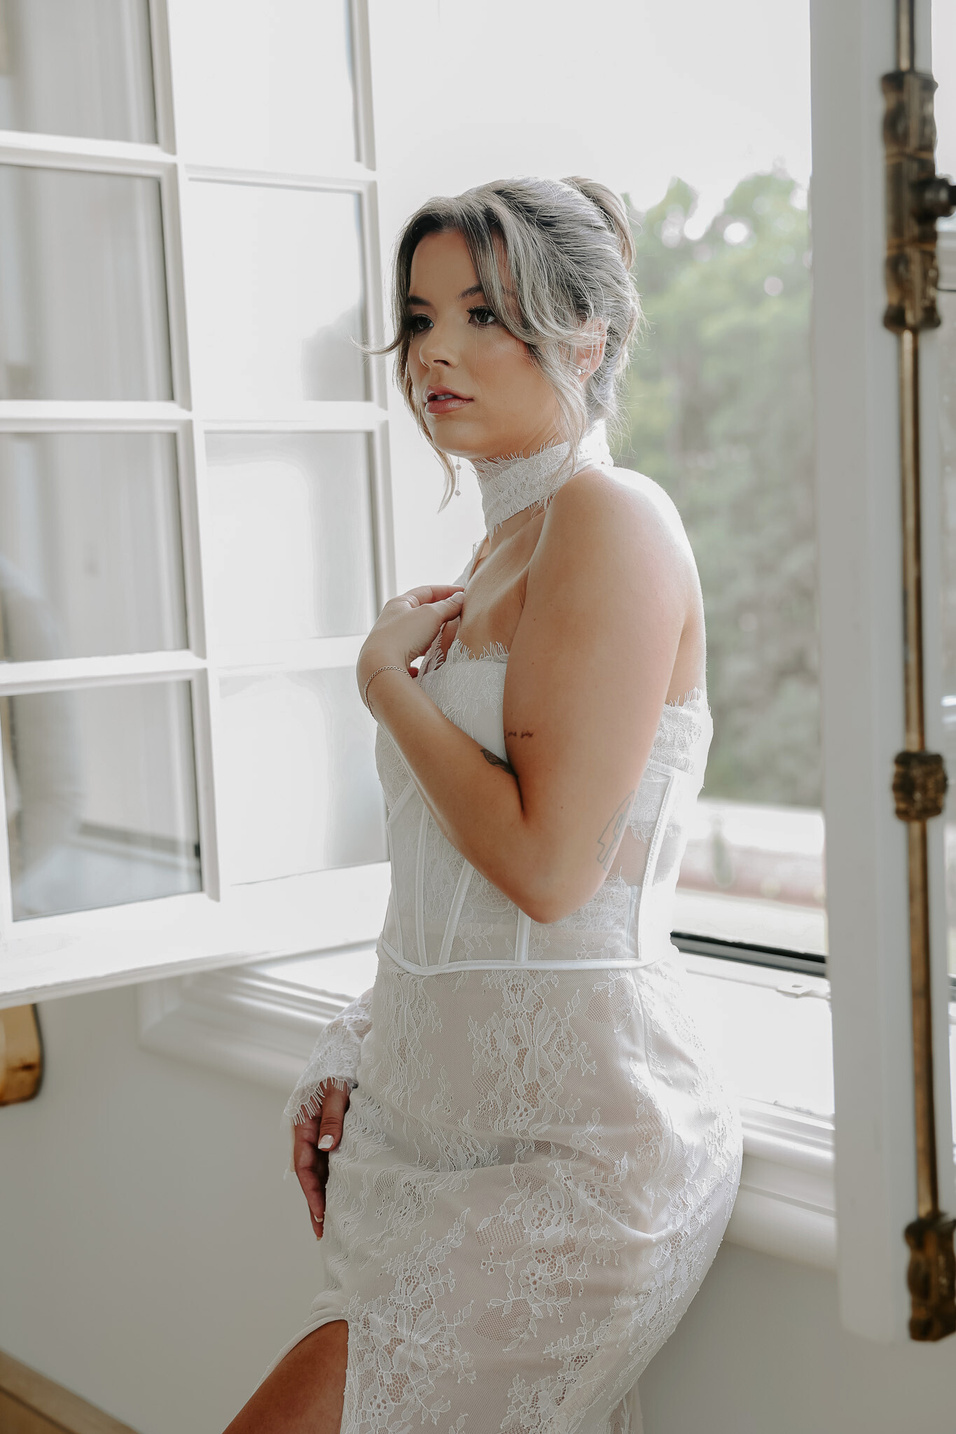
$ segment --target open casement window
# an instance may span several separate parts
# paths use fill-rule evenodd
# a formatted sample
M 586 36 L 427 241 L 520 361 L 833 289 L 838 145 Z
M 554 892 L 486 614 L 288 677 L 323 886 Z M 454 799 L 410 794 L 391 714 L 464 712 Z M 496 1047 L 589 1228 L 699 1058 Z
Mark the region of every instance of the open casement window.
M 364 3 L 360 0 L 129 0 L 104 7 L 98 0 L 10 0 L 0 15 L 0 687 L 4 821 L 0 833 L 0 1000 L 7 1005 L 158 973 L 314 948 L 317 928 L 331 942 L 374 937 L 386 888 L 384 813 L 373 762 L 373 725 L 356 692 L 352 668 L 363 637 L 392 584 L 382 367 L 357 348 L 382 329 Z
M 881 76 L 897 69 L 895 13 L 891 0 L 857 4 L 812 0 L 814 151 L 812 198 L 815 292 L 814 343 L 821 589 L 821 634 L 829 936 L 836 1104 L 836 1199 L 841 1307 L 846 1327 L 879 1340 L 905 1339 L 909 1307 L 904 1229 L 917 1215 L 906 828 L 895 816 L 891 790 L 895 755 L 904 745 L 899 339 L 884 327 L 886 229 Z M 952 633 L 948 617 L 954 570 L 943 563 L 953 521 L 951 494 L 941 488 L 940 439 L 952 417 L 952 305 L 941 303 L 945 329 L 920 333 L 924 651 L 927 749 L 944 753 L 952 774 L 956 748 L 942 718 L 953 703 Z M 947 926 L 943 843 L 948 815 L 929 823 L 931 941 L 933 968 L 936 1127 L 941 1208 L 952 1215 L 954 1199 L 948 1029 Z M 943 92 L 956 84 L 952 50 L 931 56 L 931 5 L 925 0 L 916 5 L 916 69 L 934 72 Z M 953 154 L 951 135 L 939 161 Z

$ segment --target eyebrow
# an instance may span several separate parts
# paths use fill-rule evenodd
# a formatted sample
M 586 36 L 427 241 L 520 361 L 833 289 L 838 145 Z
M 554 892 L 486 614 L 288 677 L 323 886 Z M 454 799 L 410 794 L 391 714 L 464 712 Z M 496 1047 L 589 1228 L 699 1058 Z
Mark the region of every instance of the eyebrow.
M 478 295 L 484 296 L 484 292 L 481 284 L 476 284 L 460 293 L 456 298 L 460 301 Z M 430 302 L 420 297 L 409 294 L 406 301 L 408 305 L 413 305 L 425 307 L 434 307 Z

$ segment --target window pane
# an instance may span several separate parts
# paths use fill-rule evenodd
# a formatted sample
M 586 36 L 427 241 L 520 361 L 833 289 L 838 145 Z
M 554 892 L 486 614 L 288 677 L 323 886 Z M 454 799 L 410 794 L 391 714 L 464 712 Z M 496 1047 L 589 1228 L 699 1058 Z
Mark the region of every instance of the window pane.
M 353 194 L 195 181 L 190 190 L 193 211 L 193 340 L 197 371 L 197 397 L 208 411 L 241 414 L 245 406 L 315 399 L 364 399 L 366 361 L 353 342 L 365 338 L 365 305 L 358 198 Z
M 825 949 L 814 505 L 813 428 L 810 370 L 810 252 L 805 191 L 785 172 L 741 175 L 741 180 L 704 229 L 695 224 L 696 194 L 690 185 L 675 179 L 659 203 L 638 217 L 636 277 L 651 330 L 630 365 L 628 404 L 629 435 L 620 447 L 625 465 L 654 476 L 672 496 L 684 521 L 700 569 L 708 631 L 708 695 L 716 726 L 705 783 L 681 876 L 680 930 L 740 940 L 734 898 L 770 904 L 762 943 L 822 953 Z M 791 908 L 793 935 L 788 940 L 777 907 Z
M 210 434 L 206 440 L 212 520 L 212 560 L 206 583 L 212 639 L 222 643 L 266 642 L 365 633 L 374 618 L 373 558 L 367 438 L 358 434 Z
M 178 147 L 185 158 L 257 169 L 275 168 L 298 173 L 322 173 L 338 163 L 356 158 L 353 87 L 347 4 L 342 0 L 197 0 L 179 6 L 174 36 Z
M 0 128 L 145 143 L 156 142 L 147 0 L 43 0 L 5 0 L 0 11 L 0 44 L 4 58 L 0 78 Z
M 172 396 L 159 181 L 149 178 L 0 165 L 0 212 L 3 216 L 3 241 L 0 245 L 0 399 L 123 400 L 164 400 Z
M 51 692 L 0 698 L 0 716 L 14 911 L 17 919 L 127 903 L 200 890 L 201 882 L 189 683 L 183 681 Z
M 576 25 L 574 5 L 483 0 L 482 26 L 509 39 L 495 57 L 495 122 L 489 125 L 486 71 L 457 64 L 471 41 L 473 11 L 461 3 L 443 4 L 425 68 L 455 73 L 453 121 L 439 126 L 414 88 L 389 75 L 377 76 L 383 112 L 401 108 L 402 124 L 383 128 L 376 139 L 380 162 L 410 176 L 388 207 L 398 216 L 436 193 L 455 193 L 491 174 L 591 174 L 629 196 L 637 253 L 635 278 L 650 322 L 631 363 L 614 450 L 625 465 L 662 484 L 684 519 L 701 570 L 709 635 L 708 694 L 715 718 L 715 739 L 677 906 L 678 929 L 819 952 L 824 942 L 823 873 L 819 829 L 820 784 L 809 317 L 810 66 L 807 0 L 730 0 L 725 4 L 603 4 L 592 8 L 590 26 Z M 436 473 L 424 450 L 408 460 L 397 445 L 394 463 L 400 586 L 455 575 L 481 525 L 464 537 L 465 496 L 434 520 Z M 576 75 L 602 74 L 601 138 L 568 129 L 567 95 Z M 562 84 L 528 86 L 529 73 L 560 77 Z M 460 534 L 454 565 L 446 555 Z
M 227 678 L 221 683 L 223 741 L 220 822 L 227 877 L 236 882 L 248 882 L 333 867 L 386 860 L 383 802 L 374 764 L 374 723 L 358 696 L 351 667 L 264 677 Z
M 116 433 L 0 433 L 0 658 L 12 661 L 101 655 L 175 649 L 187 646 L 175 440 L 172 434 Z

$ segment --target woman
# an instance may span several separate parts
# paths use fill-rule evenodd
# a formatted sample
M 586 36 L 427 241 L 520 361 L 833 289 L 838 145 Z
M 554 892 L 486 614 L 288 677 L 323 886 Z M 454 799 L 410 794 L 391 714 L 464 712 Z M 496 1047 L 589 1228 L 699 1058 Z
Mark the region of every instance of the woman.
M 739 1181 L 740 1127 L 691 1026 L 669 939 L 673 889 L 710 738 L 702 601 L 693 557 L 674 506 L 652 480 L 614 468 L 602 434 L 641 314 L 629 273 L 634 254 L 623 204 L 604 186 L 580 179 L 503 181 L 426 204 L 406 225 L 396 259 L 397 374 L 410 407 L 453 481 L 449 455 L 472 461 L 481 489 L 487 534 L 458 585 L 417 588 L 386 603 L 358 658 L 358 687 L 379 725 L 377 759 L 387 801 L 392 884 L 375 987 L 326 1028 L 287 1109 L 296 1124 L 294 1161 L 325 1256 L 325 1283 L 308 1323 L 228 1430 L 484 1434 L 616 1434 L 637 1428 L 636 1380 L 688 1306 L 717 1250 Z

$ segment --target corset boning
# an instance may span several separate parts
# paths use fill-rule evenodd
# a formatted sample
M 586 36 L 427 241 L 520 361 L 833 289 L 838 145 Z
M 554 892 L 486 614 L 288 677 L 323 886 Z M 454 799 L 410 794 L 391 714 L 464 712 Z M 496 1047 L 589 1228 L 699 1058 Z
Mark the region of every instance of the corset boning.
M 375 754 L 387 804 L 391 892 L 380 944 L 383 953 L 407 970 L 428 974 L 469 968 L 499 969 L 518 964 L 539 968 L 641 967 L 670 953 L 673 900 L 690 817 L 701 785 L 713 727 L 704 696 L 696 690 L 680 704 L 665 705 L 649 760 L 635 797 L 621 851 L 628 850 L 625 873 L 613 870 L 593 899 L 555 923 L 536 923 L 464 859 L 440 831 L 421 798 L 401 755 L 388 736 L 380 730 Z M 502 712 L 507 653 L 500 649 L 474 657 L 456 642 L 441 665 L 423 671 L 418 680 L 447 717 L 490 751 L 506 758 Z

